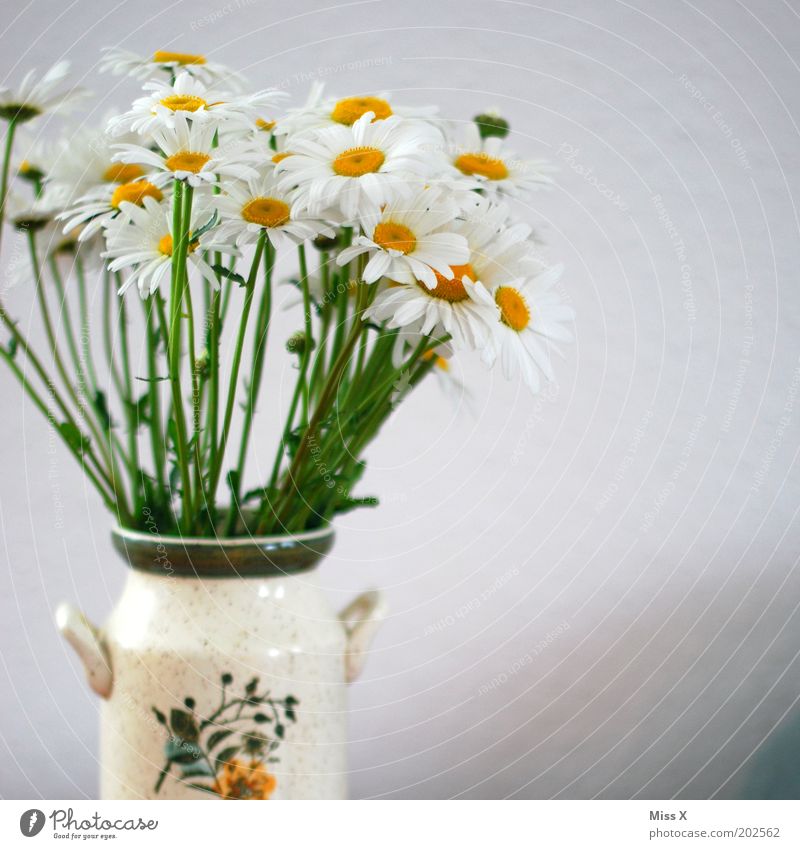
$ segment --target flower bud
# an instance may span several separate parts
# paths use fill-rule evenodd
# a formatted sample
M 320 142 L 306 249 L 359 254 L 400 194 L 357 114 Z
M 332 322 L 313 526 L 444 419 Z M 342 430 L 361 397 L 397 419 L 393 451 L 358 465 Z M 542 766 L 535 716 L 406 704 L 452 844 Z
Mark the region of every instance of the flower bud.
M 487 112 L 476 116 L 474 120 L 478 127 L 481 138 L 484 139 L 491 137 L 505 138 L 508 134 L 510 128 L 508 122 L 497 113 Z

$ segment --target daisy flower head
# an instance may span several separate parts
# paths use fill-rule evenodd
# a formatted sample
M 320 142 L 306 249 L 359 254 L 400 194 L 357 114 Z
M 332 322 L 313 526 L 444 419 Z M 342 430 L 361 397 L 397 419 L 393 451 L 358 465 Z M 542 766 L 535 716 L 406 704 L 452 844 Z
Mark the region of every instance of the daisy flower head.
M 340 252 L 337 261 L 339 265 L 344 265 L 360 254 L 368 253 L 370 258 L 364 270 L 363 280 L 371 284 L 384 276 L 398 282 L 409 283 L 419 280 L 432 289 L 437 286 L 436 272 L 450 281 L 454 275 L 451 266 L 466 263 L 469 257 L 469 248 L 465 237 L 448 230 L 459 210 L 453 202 L 443 198 L 436 188 L 418 190 L 414 195 L 387 203 L 383 208 L 370 210 L 359 219 L 364 235 L 356 237 L 354 245 Z
M 0 87 L 0 119 L 22 124 L 44 113 L 66 113 L 84 94 L 83 90 L 65 88 L 63 84 L 69 71 L 69 62 L 62 61 L 52 66 L 43 76 L 38 77 L 36 70 L 32 70 L 27 73 L 15 91 L 6 86 Z
M 154 293 L 170 271 L 174 244 L 172 228 L 172 211 L 170 202 L 160 203 L 152 197 L 145 197 L 142 206 L 126 202 L 121 205 L 121 214 L 110 221 L 105 228 L 106 249 L 102 256 L 110 260 L 108 267 L 111 272 L 130 271 L 129 276 L 120 289 L 120 295 L 135 282 L 143 298 Z M 190 242 L 187 257 L 188 265 L 197 269 L 201 276 L 217 288 L 218 284 L 215 272 L 202 257 L 203 251 L 214 251 L 236 255 L 236 248 L 215 239 L 213 229 Z M 190 233 L 194 233 L 210 221 L 214 213 L 209 207 L 199 204 L 192 209 Z
M 46 173 L 45 191 L 55 204 L 65 207 L 85 196 L 111 187 L 112 192 L 116 186 L 142 179 L 146 174 L 146 169 L 138 164 L 126 164 L 114 160 L 115 153 L 111 138 L 102 130 L 79 129 L 67 139 L 63 139 L 49 155 L 50 160 Z M 138 138 L 130 133 L 124 142 L 134 143 Z
M 375 122 L 373 112 L 368 112 L 351 125 L 330 127 L 297 135 L 291 141 L 291 153 L 277 164 L 277 172 L 283 175 L 283 185 L 290 188 L 297 187 L 298 202 L 313 215 L 320 214 L 326 207 L 338 207 L 347 221 L 352 221 L 367 208 L 378 208 L 400 197 L 409 197 L 413 190 L 409 180 L 423 179 L 431 170 L 425 153 L 432 143 L 430 129 L 420 122 L 407 122 L 394 116 Z
M 481 281 L 489 287 L 516 277 L 531 275 L 541 268 L 535 254 L 535 247 L 531 239 L 531 227 L 524 222 L 513 219 L 507 204 L 474 194 L 474 200 L 453 225 L 451 229 L 465 238 L 469 247 L 469 261 Z
M 248 163 L 256 158 L 256 152 L 248 145 L 232 143 L 214 146 L 216 128 L 212 122 L 191 122 L 181 115 L 175 115 L 173 128 L 162 127 L 152 131 L 152 139 L 159 151 L 154 151 L 145 145 L 125 143 L 116 145 L 115 161 L 143 166 L 153 170 L 149 178 L 154 185 L 162 186 L 174 179 L 182 180 L 194 187 L 216 183 L 220 175 L 244 179 L 254 176 L 256 172 Z
M 449 155 L 452 165 L 464 175 L 478 181 L 482 189 L 503 195 L 516 196 L 553 183 L 550 174 L 554 168 L 543 160 L 522 160 L 512 151 L 506 147 L 504 138 L 494 135 L 483 138 L 476 123 L 471 122 L 461 127 L 455 138 L 449 142 Z
M 205 55 L 158 50 L 149 56 L 142 56 L 133 52 L 119 48 L 104 48 L 104 56 L 99 65 L 100 72 L 109 72 L 116 76 L 124 75 L 141 80 L 149 79 L 161 72 L 174 79 L 179 73 L 186 73 L 206 84 L 224 83 L 226 87 L 238 90 L 245 84 L 240 75 L 223 64 L 209 61 Z
M 402 328 L 421 335 L 439 338 L 449 334 L 455 349 L 482 349 L 489 340 L 492 328 L 497 323 L 498 307 L 469 264 L 451 267 L 452 277 L 449 279 L 435 271 L 436 286 L 430 287 L 420 281 L 409 283 L 392 283 L 378 295 L 365 314 L 365 318 L 385 323 L 388 328 Z
M 534 277 L 515 279 L 492 288 L 492 296 L 499 312 L 499 318 L 484 353 L 484 359 L 490 366 L 499 358 L 504 375 L 509 380 L 520 374 L 532 392 L 539 392 L 542 376 L 549 381 L 554 380 L 549 352 L 557 350 L 553 342 L 572 342 L 572 333 L 566 325 L 575 317 L 572 308 L 564 303 L 554 288 L 562 273 L 563 266 L 557 265 Z
M 267 236 L 276 249 L 288 244 L 296 244 L 320 235 L 335 237 L 335 231 L 321 220 L 308 217 L 298 211 L 293 203 L 292 193 L 281 187 L 275 173 L 271 171 L 266 174 L 243 181 L 230 180 L 223 183 L 221 194 L 213 199 L 221 217 L 221 221 L 217 234 L 218 240 L 232 239 L 239 245 L 255 242 L 263 230 Z
M 373 115 L 373 122 L 381 121 L 393 115 L 411 119 L 429 120 L 435 116 L 438 110 L 434 107 L 402 107 L 391 103 L 389 94 L 384 92 L 377 95 L 358 95 L 338 99 L 334 97 L 323 99 L 323 84 L 316 83 L 312 86 L 306 105 L 289 111 L 276 129 L 277 134 L 292 134 L 311 129 L 319 129 L 332 126 L 351 126 L 364 115 L 370 111 Z
M 285 97 L 285 93 L 275 90 L 265 90 L 249 95 L 233 95 L 224 91 L 212 89 L 186 72 L 181 72 L 173 82 L 149 81 L 143 88 L 150 93 L 135 100 L 131 110 L 109 122 L 109 131 L 114 135 L 127 131 L 147 133 L 159 128 L 174 129 L 179 118 L 184 117 L 197 122 L 212 122 L 216 126 L 227 123 L 254 127 L 261 113 L 272 108 Z
M 122 205 L 126 203 L 142 207 L 147 197 L 159 202 L 165 197 L 162 189 L 145 179 L 138 179 L 126 183 L 114 184 L 110 183 L 84 195 L 58 215 L 58 219 L 65 222 L 63 229 L 65 233 L 80 229 L 78 241 L 84 241 L 90 238 L 120 214 Z

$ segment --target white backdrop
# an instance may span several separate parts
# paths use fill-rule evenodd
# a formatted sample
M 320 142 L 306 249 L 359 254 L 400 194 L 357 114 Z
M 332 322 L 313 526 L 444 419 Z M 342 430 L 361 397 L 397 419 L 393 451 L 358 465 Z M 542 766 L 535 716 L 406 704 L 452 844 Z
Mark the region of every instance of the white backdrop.
M 464 120 L 493 105 L 513 122 L 513 146 L 522 156 L 546 156 L 560 166 L 558 188 L 536 196 L 526 213 L 565 268 L 564 289 L 576 310 L 576 343 L 557 366 L 559 384 L 535 399 L 469 360 L 457 368 L 469 396 L 450 401 L 432 384 L 409 401 L 373 448 L 362 491 L 382 496 L 381 508 L 346 516 L 320 578 L 338 606 L 367 585 L 385 588 L 392 611 L 361 682 L 352 688 L 351 794 L 378 797 L 798 797 L 800 631 L 798 558 L 800 338 L 797 218 L 800 3 L 747 0 L 548 2 L 489 0 L 322 3 L 253 0 L 142 0 L 114 3 L 10 0 L 0 27 L 0 77 L 16 82 L 27 68 L 67 57 L 88 86 L 101 46 L 197 51 L 242 69 L 259 86 L 279 84 L 300 101 L 312 80 L 323 79 L 332 94 L 392 90 L 399 103 L 440 103 L 444 115 Z M 105 512 L 5 370 L 0 385 L 5 414 L 0 452 L 0 522 L 3 526 L 0 793 L 7 797 L 81 797 L 96 794 L 97 702 L 52 624 L 53 607 L 67 597 L 102 621 L 120 590 L 125 570 L 111 549 Z M 274 331 L 274 373 L 264 397 L 283 402 L 290 377 L 279 344 L 297 327 L 297 314 L 282 312 Z M 93 102 L 93 120 L 134 93 L 134 86 L 107 77 Z M 259 429 L 262 466 L 271 455 L 277 419 L 264 401 Z M 6 296 L 13 312 L 27 321 L 33 291 L 22 284 Z

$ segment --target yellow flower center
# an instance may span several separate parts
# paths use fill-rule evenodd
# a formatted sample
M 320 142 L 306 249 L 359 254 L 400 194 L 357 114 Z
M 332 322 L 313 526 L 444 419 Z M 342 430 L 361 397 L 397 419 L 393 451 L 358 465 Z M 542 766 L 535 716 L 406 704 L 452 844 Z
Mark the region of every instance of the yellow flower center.
M 154 185 L 144 180 L 140 180 L 134 182 L 126 183 L 118 186 L 113 192 L 110 204 L 114 209 L 119 209 L 121 202 L 129 202 L 139 206 L 143 206 L 144 198 L 151 197 L 160 202 L 163 198 L 162 192 Z
M 416 238 L 413 232 L 406 226 L 397 222 L 387 221 L 380 223 L 375 227 L 372 238 L 375 243 L 388 250 L 395 250 L 405 254 L 411 253 L 416 248 Z
M 28 173 L 31 169 L 31 163 L 27 160 L 23 160 L 19 166 L 19 172 L 23 174 Z
M 276 123 L 275 121 L 265 120 L 260 118 L 256 120 L 256 125 L 258 129 L 265 131 L 271 131 L 275 127 Z
M 174 172 L 180 171 L 184 171 L 196 174 L 200 172 L 205 165 L 209 162 L 211 158 L 208 154 L 186 151 L 181 151 L 167 158 L 165 161 L 167 168 Z
M 510 175 L 505 163 L 500 159 L 492 158 L 483 152 L 460 155 L 455 161 L 456 167 L 463 173 L 469 176 L 475 175 L 482 176 L 490 180 L 504 180 Z
M 368 112 L 374 112 L 374 121 L 386 119 L 393 114 L 390 104 L 386 100 L 375 97 L 352 97 L 338 101 L 331 112 L 331 120 L 346 125 L 351 125 Z
M 171 63 L 176 63 L 182 65 L 202 65 L 206 64 L 206 59 L 203 55 L 173 52 L 167 51 L 156 51 L 153 56 L 152 62 L 160 64 Z
M 449 371 L 449 364 L 448 360 L 440 355 L 437 355 L 433 349 L 429 349 L 423 353 L 422 358 L 425 361 L 434 360 L 434 367 L 446 372 Z
M 107 182 L 124 184 L 133 182 L 144 175 L 144 170 L 138 164 L 112 163 L 103 173 L 102 179 Z
M 165 234 L 160 240 L 158 246 L 159 252 L 167 256 L 171 256 L 173 251 L 173 239 L 171 234 Z
M 469 264 L 450 266 L 454 276 L 452 280 L 448 280 L 438 272 L 434 272 L 436 276 L 437 284 L 435 288 L 431 290 L 423 283 L 418 284 L 426 293 L 432 297 L 454 303 L 466 300 L 469 296 L 463 282 L 463 278 L 467 277 L 473 281 L 477 279 L 473 267 Z
M 530 323 L 531 315 L 527 302 L 517 289 L 509 286 L 501 286 L 496 290 L 495 300 L 501 311 L 501 321 L 517 332 L 524 330 Z
M 159 240 L 158 249 L 160 253 L 166 256 L 172 256 L 173 248 L 173 239 L 171 234 L 166 234 Z M 199 245 L 199 241 L 192 241 L 188 247 L 188 252 L 191 253 L 195 251 Z
M 188 95 L 172 94 L 160 100 L 160 104 L 166 108 L 174 112 L 181 111 L 194 112 L 207 106 L 207 102 L 203 99 L 194 95 Z
M 250 200 L 242 209 L 241 214 L 243 219 L 249 222 L 257 224 L 262 227 L 269 228 L 279 227 L 286 223 L 290 220 L 290 208 L 284 201 L 271 197 L 260 197 Z
M 358 147 L 345 150 L 336 157 L 332 165 L 334 172 L 340 176 L 356 178 L 369 173 L 377 172 L 381 167 L 386 159 L 382 151 L 372 147 Z
M 292 153 L 288 151 L 284 152 L 280 152 L 273 155 L 272 160 L 273 164 L 277 164 L 286 158 L 292 155 Z

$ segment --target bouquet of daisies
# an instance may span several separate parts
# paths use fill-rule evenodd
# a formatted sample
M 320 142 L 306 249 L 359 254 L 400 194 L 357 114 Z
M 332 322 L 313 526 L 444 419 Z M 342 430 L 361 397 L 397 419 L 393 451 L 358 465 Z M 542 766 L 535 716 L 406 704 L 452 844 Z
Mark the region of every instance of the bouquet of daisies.
M 81 127 L 58 145 L 26 139 L 29 123 L 45 113 L 62 111 L 80 100 L 81 92 L 64 89 L 66 66 L 60 63 L 40 79 L 31 73 L 16 91 L 0 90 L 0 117 L 7 122 L 0 208 L 25 248 L 8 259 L 9 274 L 32 281 L 47 350 L 39 351 L 1 303 L 0 317 L 9 337 L 0 354 L 123 526 L 194 535 L 294 533 L 325 525 L 337 513 L 376 501 L 356 494 L 365 450 L 400 400 L 459 351 L 476 350 L 489 367 L 499 360 L 506 377 L 521 377 L 533 391 L 552 376 L 550 360 L 557 343 L 570 340 L 571 311 L 555 290 L 561 269 L 544 261 L 527 224 L 515 217 L 507 200 L 550 183 L 545 163 L 519 159 L 506 148 L 507 123 L 494 113 L 454 127 L 429 108 L 402 107 L 384 96 L 329 98 L 316 86 L 303 107 L 290 108 L 276 89 L 247 93 L 242 78 L 200 56 L 159 52 L 149 59 L 109 50 L 100 68 L 145 79 L 142 96 L 94 132 Z M 287 410 L 259 392 L 275 346 L 268 346 L 279 262 L 293 261 L 303 328 L 285 343 L 285 355 L 296 359 L 296 381 Z M 255 488 L 243 486 L 258 413 L 283 420 L 269 476 Z M 96 308 L 91 279 L 98 281 L 101 308 Z M 236 405 L 243 409 L 241 425 L 233 426 Z

